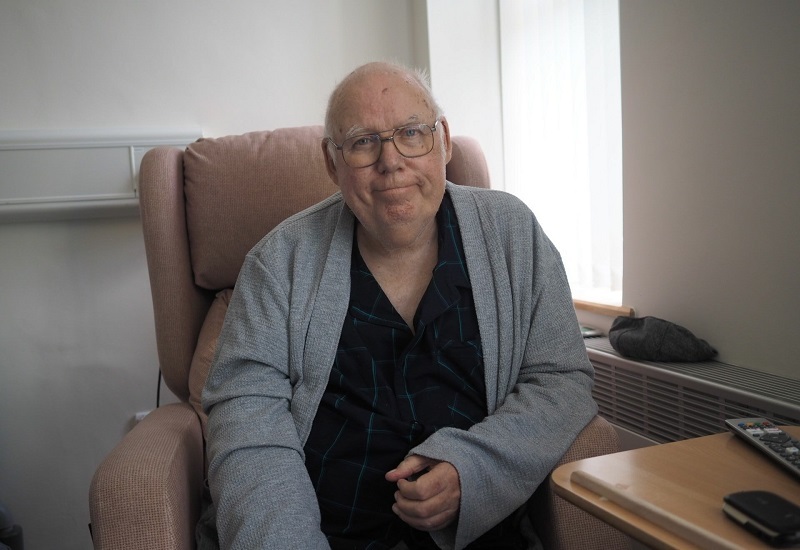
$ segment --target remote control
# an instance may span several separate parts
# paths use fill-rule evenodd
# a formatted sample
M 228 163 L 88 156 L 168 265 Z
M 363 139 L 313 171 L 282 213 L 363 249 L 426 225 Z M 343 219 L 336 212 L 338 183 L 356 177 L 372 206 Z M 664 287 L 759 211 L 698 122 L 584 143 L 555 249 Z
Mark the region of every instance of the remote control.
M 735 434 L 751 444 L 794 475 L 800 477 L 800 441 L 792 437 L 767 419 L 761 418 L 740 418 L 736 419 L 729 419 L 725 421 L 728 428 Z

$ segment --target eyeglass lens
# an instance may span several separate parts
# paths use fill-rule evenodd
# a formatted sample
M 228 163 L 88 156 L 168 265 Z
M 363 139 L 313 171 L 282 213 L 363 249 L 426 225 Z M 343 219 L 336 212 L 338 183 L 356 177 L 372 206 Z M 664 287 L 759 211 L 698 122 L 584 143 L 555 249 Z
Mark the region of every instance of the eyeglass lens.
M 364 167 L 369 166 L 377 162 L 381 154 L 382 146 L 384 141 L 392 141 L 398 152 L 405 157 L 414 158 L 428 154 L 433 149 L 433 131 L 431 127 L 425 124 L 411 125 L 395 129 L 390 138 L 383 138 L 378 134 L 370 134 L 351 137 L 342 144 L 342 152 L 346 163 L 352 167 Z

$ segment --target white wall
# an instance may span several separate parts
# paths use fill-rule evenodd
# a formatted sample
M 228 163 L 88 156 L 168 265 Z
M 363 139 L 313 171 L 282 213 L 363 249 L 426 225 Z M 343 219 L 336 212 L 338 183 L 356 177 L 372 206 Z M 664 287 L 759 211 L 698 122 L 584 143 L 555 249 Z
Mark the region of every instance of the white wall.
M 437 97 L 445 112 L 454 134 L 465 134 L 479 139 L 486 156 L 493 187 L 504 188 L 503 144 L 499 46 L 499 16 L 496 0 L 469 1 L 457 0 L 435 0 L 427 2 L 427 9 L 431 81 Z
M 328 93 L 339 78 L 356 65 L 373 59 L 390 58 L 411 63 L 416 52 L 410 39 L 413 2 L 371 2 L 362 0 L 300 1 L 296 2 L 237 0 L 228 3 L 182 0 L 133 2 L 80 0 L 73 2 L 3 2 L 0 24 L 0 47 L 3 71 L 0 129 L 151 126 L 202 127 L 210 136 L 290 125 L 318 123 L 322 118 Z
M 286 1 L 240 0 L 219 3 L 210 0 L 29 2 L 15 0 L 0 3 L 0 130 L 44 130 L 161 127 L 201 128 L 209 136 L 322 122 L 328 92 L 353 67 L 373 59 L 393 59 L 406 63 L 427 63 L 427 44 L 412 40 L 423 3 L 366 0 Z M 90 549 L 87 489 L 95 466 L 127 430 L 134 414 L 155 405 L 157 366 L 150 295 L 139 219 L 124 218 L 0 225 L 0 498 L 24 529 L 26 549 Z
M 796 332 L 800 319 L 800 99 L 800 3 L 790 0 L 755 2 L 748 0 L 621 0 L 621 26 L 624 212 L 624 301 L 643 315 L 656 315 L 683 324 L 715 345 L 723 361 L 800 379 L 800 340 Z

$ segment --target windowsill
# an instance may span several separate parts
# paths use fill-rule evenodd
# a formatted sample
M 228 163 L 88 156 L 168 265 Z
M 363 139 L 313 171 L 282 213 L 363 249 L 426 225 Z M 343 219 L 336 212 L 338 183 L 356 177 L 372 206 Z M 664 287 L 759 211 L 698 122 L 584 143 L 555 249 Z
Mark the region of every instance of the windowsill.
M 574 299 L 573 304 L 576 310 L 580 310 L 601 315 L 613 317 L 620 316 L 634 316 L 635 312 L 633 308 L 628 306 L 617 306 Z

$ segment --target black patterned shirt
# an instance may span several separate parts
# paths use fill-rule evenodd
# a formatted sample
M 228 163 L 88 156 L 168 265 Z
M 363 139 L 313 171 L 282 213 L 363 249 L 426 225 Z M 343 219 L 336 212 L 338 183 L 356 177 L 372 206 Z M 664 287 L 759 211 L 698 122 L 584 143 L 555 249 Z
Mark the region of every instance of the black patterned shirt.
M 398 465 L 413 447 L 444 426 L 466 429 L 485 418 L 487 411 L 481 343 L 470 283 L 465 264 L 461 237 L 451 200 L 446 194 L 437 216 L 439 252 L 432 279 L 415 313 L 413 333 L 392 305 L 365 264 L 354 242 L 351 269 L 351 298 L 330 378 L 305 446 L 306 464 L 318 496 L 322 517 L 322 528 L 333 548 L 385 549 L 405 539 L 412 548 L 437 548 L 427 534 L 414 531 L 391 511 L 396 485 L 385 481 L 384 474 Z

